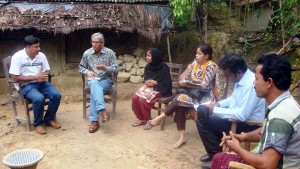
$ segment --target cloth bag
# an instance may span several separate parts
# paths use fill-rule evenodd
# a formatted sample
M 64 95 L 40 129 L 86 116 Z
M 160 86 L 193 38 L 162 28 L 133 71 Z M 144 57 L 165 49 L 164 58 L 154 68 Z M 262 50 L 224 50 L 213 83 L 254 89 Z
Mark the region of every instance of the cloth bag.
M 205 96 L 209 95 L 209 93 L 211 89 L 193 89 L 182 87 L 181 87 L 177 90 L 176 94 L 185 94 L 193 98 L 194 99 L 200 100 Z
M 144 85 L 139 89 L 137 90 L 135 94 L 145 99 L 147 103 L 151 103 L 150 102 L 159 92 L 153 90 L 153 87 L 147 86 L 148 85 Z

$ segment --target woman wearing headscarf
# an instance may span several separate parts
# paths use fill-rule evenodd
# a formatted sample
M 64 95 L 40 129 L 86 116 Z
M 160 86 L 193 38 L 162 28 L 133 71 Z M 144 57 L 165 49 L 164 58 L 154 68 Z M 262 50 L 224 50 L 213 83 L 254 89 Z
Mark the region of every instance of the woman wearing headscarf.
M 163 57 L 161 52 L 156 48 L 150 48 L 147 52 L 146 60 L 148 64 L 146 66 L 144 72 L 144 84 L 132 97 L 132 109 L 138 120 L 131 125 L 134 127 L 140 126 L 146 124 L 148 120 L 151 120 L 151 110 L 154 106 L 154 105 L 158 98 L 163 97 L 167 97 L 172 95 L 172 84 L 169 67 L 163 61 Z
M 216 63 L 212 62 L 212 57 L 213 51 L 211 45 L 204 44 L 197 47 L 195 58 L 193 62 L 187 68 L 182 74 L 179 78 L 179 82 L 184 94 L 178 94 L 174 99 L 166 108 L 162 114 L 153 119 L 148 121 L 144 128 L 145 130 L 149 130 L 154 126 L 159 124 L 166 116 L 170 116 L 175 113 L 174 119 L 176 123 L 179 134 L 179 139 L 173 146 L 174 148 L 178 148 L 185 144 L 187 139 L 186 138 L 185 130 L 186 118 L 186 114 L 190 116 L 194 120 L 198 119 L 203 121 L 207 120 L 209 113 L 209 109 L 205 106 L 199 104 L 201 104 L 208 101 L 215 100 L 217 101 L 219 97 L 219 79 L 218 75 L 219 69 Z M 195 111 L 201 112 L 198 118 Z

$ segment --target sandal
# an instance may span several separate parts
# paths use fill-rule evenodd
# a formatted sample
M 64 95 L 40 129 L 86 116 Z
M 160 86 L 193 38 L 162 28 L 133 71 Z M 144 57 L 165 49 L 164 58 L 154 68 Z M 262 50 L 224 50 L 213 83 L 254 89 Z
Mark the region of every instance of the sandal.
M 136 127 L 139 126 L 144 125 L 148 122 L 144 121 L 139 121 L 132 123 L 132 127 Z
M 153 124 L 151 120 L 148 120 L 145 126 L 144 125 L 144 130 L 149 130 L 156 125 L 158 124 Z
M 102 115 L 102 123 L 108 122 L 110 119 L 110 115 L 105 112 L 103 112 Z

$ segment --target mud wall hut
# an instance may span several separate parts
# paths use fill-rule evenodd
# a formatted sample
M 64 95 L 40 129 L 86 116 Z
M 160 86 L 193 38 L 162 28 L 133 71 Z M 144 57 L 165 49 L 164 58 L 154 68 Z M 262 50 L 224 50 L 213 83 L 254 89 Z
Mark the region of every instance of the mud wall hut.
M 152 43 L 159 41 L 162 33 L 170 23 L 165 11 L 172 11 L 166 4 L 168 0 L 96 0 L 86 1 L 76 0 L 72 1 L 56 0 L 39 1 L 35 0 L 21 1 L 7 0 L 9 1 L 0 1 L 0 59 L 13 54 L 17 51 L 23 49 L 23 39 L 26 35 L 33 34 L 41 39 L 41 51 L 46 54 L 50 63 L 51 69 L 54 74 L 59 74 L 66 71 L 67 69 L 77 67 L 83 52 L 90 47 L 90 37 L 93 32 L 100 31 L 105 35 L 106 41 L 106 46 L 111 48 L 116 51 L 117 55 L 134 48 L 148 46 Z M 2 63 L 0 66 L 0 76 L 3 76 L 2 67 Z

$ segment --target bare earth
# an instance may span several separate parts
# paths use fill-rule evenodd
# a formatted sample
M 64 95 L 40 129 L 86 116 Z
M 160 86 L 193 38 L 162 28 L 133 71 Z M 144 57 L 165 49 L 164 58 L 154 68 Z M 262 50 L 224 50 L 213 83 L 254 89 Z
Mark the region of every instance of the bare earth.
M 190 120 L 187 123 L 187 143 L 178 149 L 173 149 L 173 144 L 178 140 L 178 133 L 172 118 L 168 118 L 165 126 L 165 130 L 161 131 L 159 127 L 155 127 L 147 132 L 141 127 L 131 128 L 131 123 L 136 120 L 131 108 L 131 102 L 130 98 L 132 94 L 140 85 L 134 85 L 127 83 L 118 83 L 118 95 L 117 110 L 115 119 L 101 125 L 99 131 L 93 134 L 88 133 L 88 129 L 90 124 L 89 120 L 82 118 L 82 102 L 81 79 L 77 71 L 72 71 L 54 78 L 53 83 L 62 93 L 63 97 L 57 116 L 57 121 L 62 125 L 62 129 L 57 129 L 47 128 L 48 133 L 45 135 L 39 135 L 33 130 L 28 132 L 24 124 L 17 125 L 13 118 L 11 104 L 5 104 L 8 95 L 5 84 L 4 79 L 0 79 L 0 91 L 1 95 L 0 100 L 2 105 L 0 105 L 0 148 L 1 146 L 0 156 L 1 160 L 7 154 L 15 150 L 26 148 L 33 148 L 38 149 L 44 152 L 44 157 L 37 168 L 42 169 L 111 169 L 127 168 L 130 169 L 169 169 L 200 168 L 200 164 L 199 157 L 205 153 L 202 143 L 200 139 L 194 122 Z M 0 163 L 0 169 L 9 169 L 2 163 Z M 111 109 L 111 105 L 108 103 L 108 113 Z M 156 112 L 152 112 L 152 117 L 157 116 Z M 23 107 L 19 107 L 19 111 L 23 111 Z

